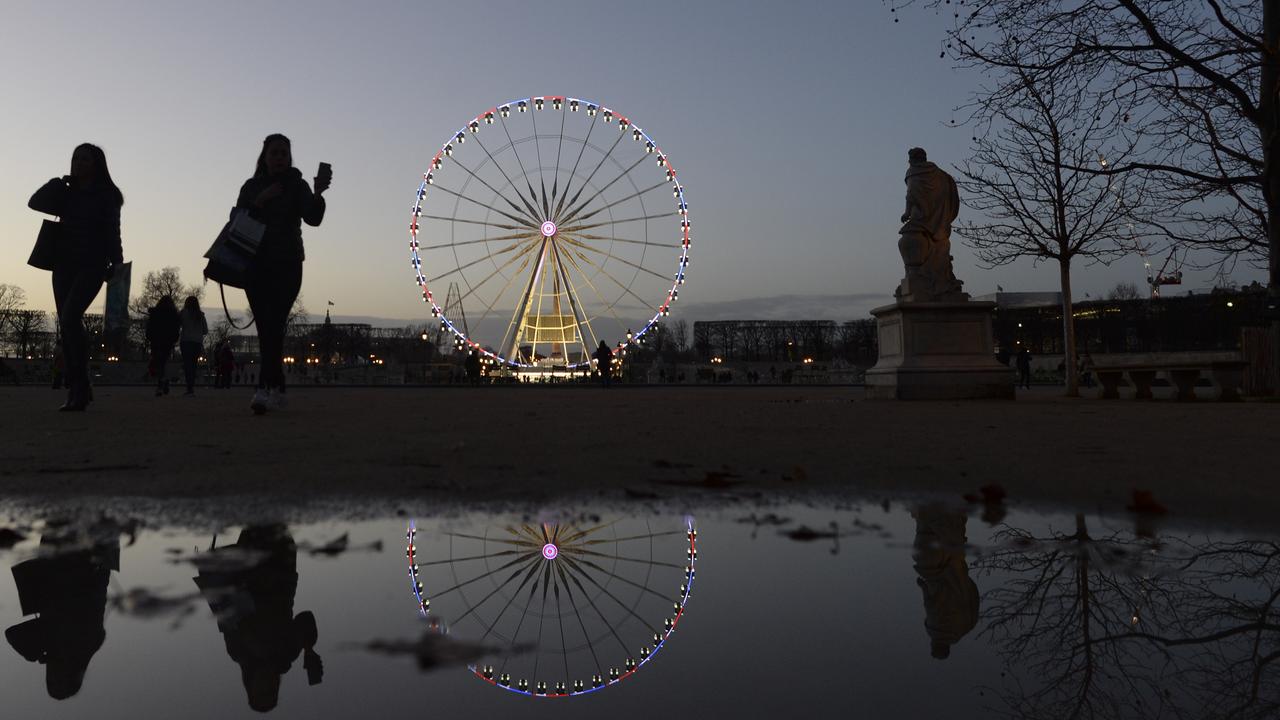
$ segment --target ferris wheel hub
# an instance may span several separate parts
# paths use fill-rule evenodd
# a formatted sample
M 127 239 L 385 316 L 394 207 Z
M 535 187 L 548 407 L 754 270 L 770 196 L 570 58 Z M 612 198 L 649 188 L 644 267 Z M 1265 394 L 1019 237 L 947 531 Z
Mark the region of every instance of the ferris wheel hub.
M 549 220 L 543 222 L 540 229 L 543 236 L 549 238 L 553 236 L 557 233 L 557 226 L 553 221 Z
M 546 543 L 542 549 L 542 554 L 545 559 L 552 560 L 558 556 L 559 551 L 557 546 L 552 543 Z

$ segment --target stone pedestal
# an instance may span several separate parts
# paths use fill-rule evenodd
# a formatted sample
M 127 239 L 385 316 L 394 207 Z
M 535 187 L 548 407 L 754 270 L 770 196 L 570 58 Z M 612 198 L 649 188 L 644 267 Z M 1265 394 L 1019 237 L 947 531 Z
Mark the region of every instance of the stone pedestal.
M 941 400 L 962 399 L 1014 399 L 1013 371 L 994 359 L 994 346 L 991 317 L 995 302 L 956 301 L 936 302 L 902 301 L 871 310 L 877 321 L 880 360 L 866 374 L 866 394 L 871 399 Z

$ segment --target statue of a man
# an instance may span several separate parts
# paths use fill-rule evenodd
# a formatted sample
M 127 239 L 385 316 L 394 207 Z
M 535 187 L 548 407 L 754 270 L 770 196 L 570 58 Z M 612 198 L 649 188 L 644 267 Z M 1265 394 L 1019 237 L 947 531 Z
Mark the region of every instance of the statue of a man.
M 961 291 L 962 283 L 954 277 L 950 252 L 951 224 L 959 213 L 959 198 L 956 182 L 950 175 L 928 160 L 924 148 L 912 148 L 909 152 L 909 167 L 904 178 L 907 188 L 906 207 L 901 219 L 905 223 L 900 230 L 899 248 L 906 267 L 906 277 L 895 294 L 906 300 L 955 300 L 968 299 Z

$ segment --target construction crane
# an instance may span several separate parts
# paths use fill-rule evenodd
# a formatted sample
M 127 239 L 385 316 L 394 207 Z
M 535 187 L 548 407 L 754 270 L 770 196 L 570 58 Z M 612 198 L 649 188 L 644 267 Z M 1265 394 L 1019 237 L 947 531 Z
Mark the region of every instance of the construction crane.
M 1161 287 L 1167 285 L 1180 285 L 1183 279 L 1182 266 L 1186 256 L 1185 252 L 1180 260 L 1177 256 L 1177 247 L 1171 247 L 1159 271 L 1152 274 L 1152 265 L 1148 256 L 1144 249 L 1140 247 L 1139 251 L 1142 257 L 1147 276 L 1146 281 L 1149 287 L 1151 298 L 1159 298 L 1161 294 Z

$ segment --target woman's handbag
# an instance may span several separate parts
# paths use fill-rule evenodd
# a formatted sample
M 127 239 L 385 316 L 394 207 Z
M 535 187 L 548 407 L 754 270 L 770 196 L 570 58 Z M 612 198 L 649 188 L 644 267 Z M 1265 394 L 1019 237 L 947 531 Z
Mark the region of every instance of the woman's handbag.
M 59 255 L 59 243 L 62 233 L 62 227 L 60 222 L 46 219 L 43 222 L 34 247 L 27 262 L 31 266 L 44 270 L 53 270 Z
M 222 284 L 243 289 L 246 285 L 265 231 L 265 225 L 252 218 L 246 210 L 233 208 L 230 218 L 210 248 L 204 255 L 209 261 L 204 271 L 204 277 Z

